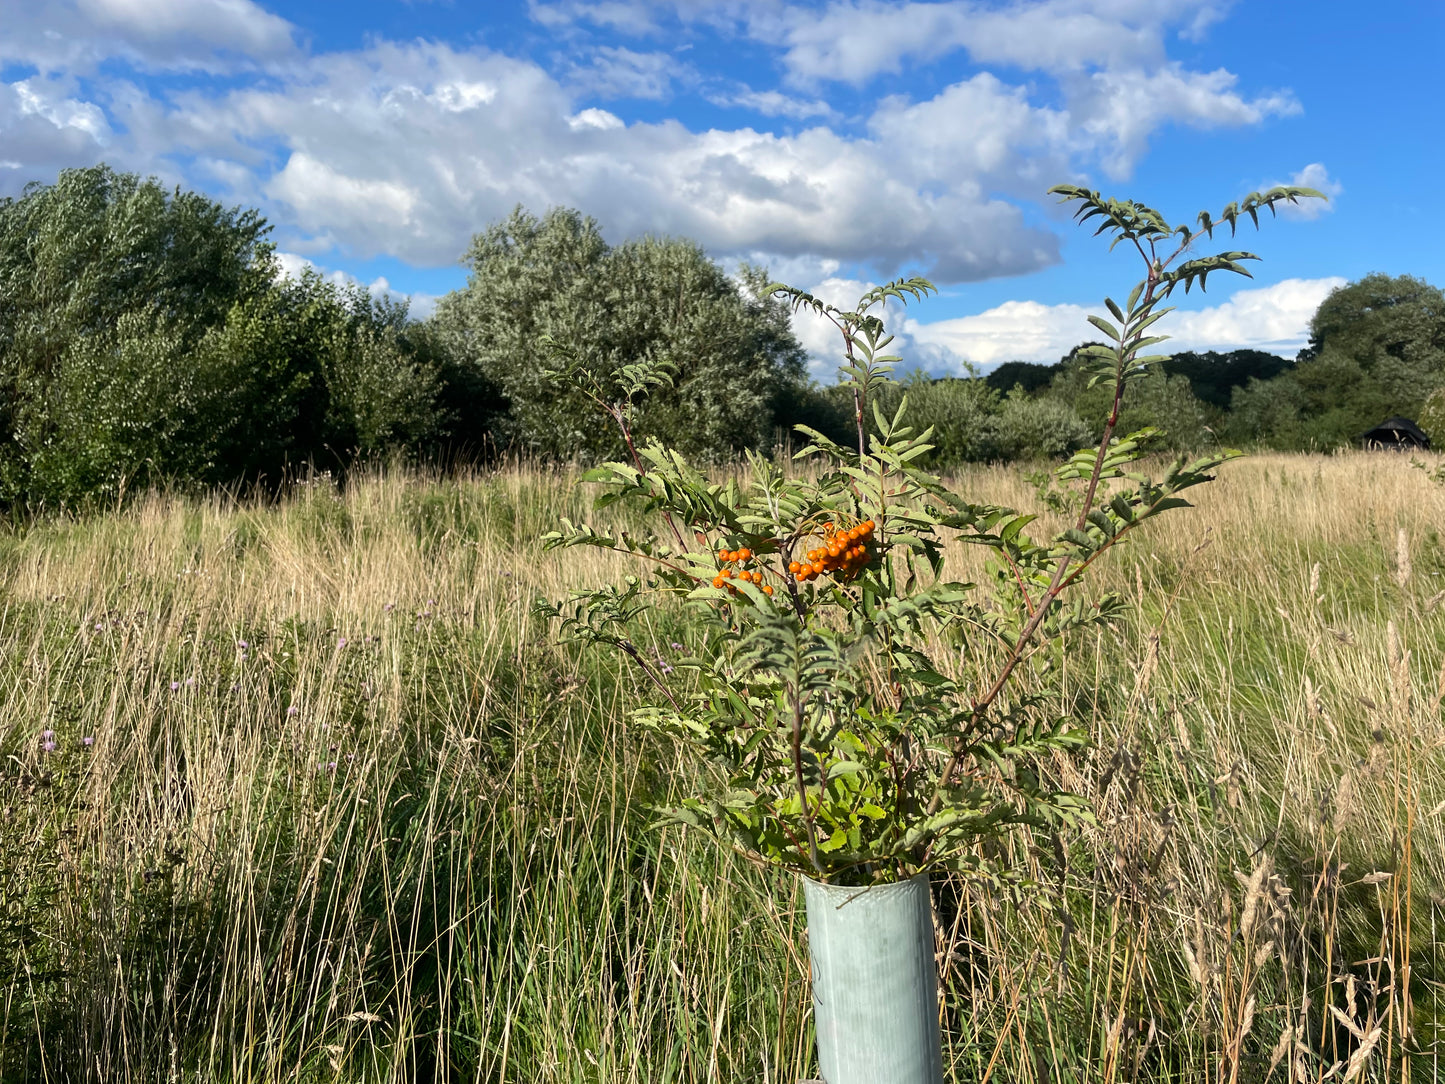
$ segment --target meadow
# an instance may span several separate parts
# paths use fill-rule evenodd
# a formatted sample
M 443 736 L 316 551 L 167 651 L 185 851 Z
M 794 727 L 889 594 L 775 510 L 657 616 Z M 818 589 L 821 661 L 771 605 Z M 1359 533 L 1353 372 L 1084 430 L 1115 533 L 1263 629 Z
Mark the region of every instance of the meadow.
M 627 725 L 639 677 L 624 663 L 572 653 L 530 613 L 533 600 L 625 574 L 610 554 L 542 553 L 537 540 L 562 517 L 589 518 L 590 497 L 572 470 L 517 467 L 450 480 L 391 470 L 336 484 L 321 475 L 276 504 L 151 495 L 112 513 L 44 521 L 0 536 L 0 1071 L 5 1081 L 276 1081 L 779 1082 L 810 1076 L 812 1048 L 801 896 L 789 879 L 676 829 L 654 829 L 650 807 L 686 790 L 697 766 L 666 741 Z M 1082 757 L 1043 766 L 1092 802 L 1096 820 L 1076 835 L 1020 834 L 998 859 L 1024 879 L 1003 887 L 938 876 L 935 887 L 950 1079 L 961 1082 L 1437 1080 L 1445 965 L 1445 489 L 1397 454 L 1262 455 L 1231 464 L 1183 510 L 1116 553 L 1098 582 L 1135 602 L 1125 624 L 1073 640 L 1043 680 L 1094 740 Z M 1039 503 L 1021 468 L 998 466 L 959 475 L 963 492 L 1024 509 Z M 690 635 L 683 608 L 655 612 L 649 649 L 662 664 Z M 949 557 L 966 577 L 980 555 L 962 546 Z

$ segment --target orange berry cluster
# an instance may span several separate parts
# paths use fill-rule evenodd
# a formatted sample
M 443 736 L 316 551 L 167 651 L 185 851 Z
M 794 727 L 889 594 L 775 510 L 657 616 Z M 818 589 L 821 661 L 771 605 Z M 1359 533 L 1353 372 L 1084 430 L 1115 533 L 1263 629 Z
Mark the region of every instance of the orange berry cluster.
M 758 585 L 765 594 L 772 595 L 775 591 L 771 585 L 764 584 L 762 572 L 756 568 L 743 567 L 753 560 L 754 554 L 748 547 L 735 550 L 719 549 L 717 556 L 724 566 L 714 578 L 711 584 L 716 588 L 727 588 L 734 596 L 738 590 L 733 580 Z
M 874 521 L 870 519 L 850 528 L 843 528 L 831 523 L 824 525 L 823 546 L 806 552 L 804 562 L 790 562 L 789 570 L 801 583 L 829 573 L 840 579 L 851 578 L 872 559 L 868 547 L 875 528 Z

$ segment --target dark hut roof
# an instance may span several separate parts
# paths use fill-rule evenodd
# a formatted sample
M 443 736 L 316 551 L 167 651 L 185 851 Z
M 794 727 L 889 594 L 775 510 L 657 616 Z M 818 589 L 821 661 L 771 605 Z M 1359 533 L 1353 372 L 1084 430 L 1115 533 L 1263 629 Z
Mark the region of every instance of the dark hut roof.
M 1410 445 L 1426 448 L 1430 448 L 1430 439 L 1411 419 L 1396 416 L 1388 418 L 1361 435 L 1360 439 L 1367 444 L 1372 443 L 1402 445 Z

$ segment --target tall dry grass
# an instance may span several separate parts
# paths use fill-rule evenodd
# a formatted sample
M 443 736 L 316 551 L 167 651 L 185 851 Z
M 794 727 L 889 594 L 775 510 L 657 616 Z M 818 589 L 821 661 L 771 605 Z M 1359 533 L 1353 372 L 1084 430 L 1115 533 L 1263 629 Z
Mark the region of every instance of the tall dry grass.
M 635 677 L 621 664 L 562 653 L 529 615 L 531 599 L 621 574 L 613 557 L 541 554 L 534 541 L 562 515 L 584 518 L 588 501 L 567 472 L 511 471 L 453 482 L 387 473 L 336 491 L 324 478 L 275 508 L 153 497 L 119 514 L 45 524 L 0 540 L 0 785 L 4 790 L 0 840 L 0 1071 L 12 1080 L 258 1080 L 794 1081 L 811 1070 L 805 940 L 794 886 L 687 836 L 649 830 L 647 806 L 686 786 L 696 768 L 676 750 L 625 727 Z M 1034 884 L 1006 893 L 940 879 L 937 894 L 952 1073 L 960 1081 L 1435 1079 L 1445 800 L 1442 715 L 1445 491 L 1397 456 L 1246 459 L 1119 557 L 1099 585 L 1137 599 L 1130 625 L 1071 645 L 1060 670 L 1031 677 L 1097 737 L 1088 756 L 1051 769 L 1094 803 L 1098 821 L 1078 838 L 1018 837 L 1010 859 Z M 988 468 L 959 480 L 978 497 L 1031 508 L 1036 498 L 1019 471 Z M 684 614 L 656 612 L 650 648 L 664 657 L 689 636 Z

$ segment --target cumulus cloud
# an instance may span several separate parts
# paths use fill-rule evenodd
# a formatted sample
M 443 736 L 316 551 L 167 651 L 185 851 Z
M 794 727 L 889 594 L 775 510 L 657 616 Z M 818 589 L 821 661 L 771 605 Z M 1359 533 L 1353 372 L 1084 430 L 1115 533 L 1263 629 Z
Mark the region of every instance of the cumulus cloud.
M 453 262 L 470 234 L 520 203 L 539 209 L 560 203 L 587 209 L 616 237 L 658 231 L 692 236 L 719 256 L 753 252 L 869 263 L 886 275 L 909 263 L 946 282 L 1033 271 L 1058 259 L 1056 236 L 1027 222 L 1018 206 L 991 194 L 1024 159 L 991 146 L 930 158 L 918 151 L 903 169 L 910 128 L 930 122 L 893 103 L 899 121 L 873 138 L 851 138 L 819 126 L 788 137 L 750 128 L 695 132 L 674 121 L 625 125 L 613 114 L 593 107 L 576 112 L 563 85 L 531 62 L 432 43 L 378 44 L 361 52 L 319 57 L 299 76 L 211 96 L 189 91 L 168 104 L 136 99 L 122 115 L 127 127 L 167 150 L 252 165 L 256 192 L 284 211 L 282 217 L 318 245 L 337 244 L 362 257 L 383 251 L 423 265 Z M 957 140 L 1007 141 L 1029 123 L 1029 108 L 1015 95 L 988 84 L 967 91 L 978 108 L 973 127 L 956 133 Z
M 1214 308 L 1176 313 L 1165 319 L 1172 324 L 1171 332 L 1175 337 L 1174 349 L 1223 350 L 1249 347 L 1281 353 L 1294 353 L 1308 342 L 1308 324 L 1320 304 L 1331 291 L 1347 283 L 1341 276 L 1316 279 L 1288 279 L 1267 287 L 1235 291 L 1228 301 Z
M 1166 123 L 1178 123 L 1197 128 L 1253 125 L 1273 116 L 1286 116 L 1300 112 L 1299 103 L 1286 91 L 1248 99 L 1236 92 L 1237 76 L 1221 68 L 1208 73 L 1187 71 L 1175 63 L 1154 71 L 1137 70 L 1093 72 L 1086 79 L 1071 82 L 1071 108 L 1081 129 L 1094 139 L 1107 173 L 1116 178 L 1126 177 L 1147 146 L 1148 135 Z
M 746 109 L 765 116 L 804 120 L 816 117 L 826 119 L 837 118 L 837 111 L 824 100 L 799 98 L 775 90 L 761 91 L 744 88 L 727 93 L 710 93 L 707 100 L 720 107 Z
M 0 156 L 0 193 L 16 192 L 39 171 L 48 176 L 67 166 L 96 160 L 111 146 L 113 133 L 102 109 L 80 97 L 73 79 L 39 75 L 7 84 L 0 81 Z
M 1013 300 L 967 317 L 928 322 L 905 316 L 898 325 L 905 358 L 933 372 L 960 371 L 969 364 L 986 369 L 1010 359 L 1052 364 L 1081 342 L 1099 338 L 1087 319 L 1091 309 L 1073 304 L 1046 305 L 1032 300 Z M 1288 279 L 1267 287 L 1238 290 L 1218 306 L 1173 312 L 1158 324 L 1159 333 L 1171 336 L 1161 351 L 1222 351 L 1250 348 L 1291 355 L 1307 344 L 1309 320 L 1330 291 L 1346 283 L 1341 277 Z M 827 345 L 817 331 L 798 320 L 794 326 L 810 351 Z M 908 353 L 907 344 L 916 344 L 917 355 Z
M 563 0 L 532 5 L 533 16 L 555 25 L 586 23 L 638 34 L 660 34 L 664 22 L 702 23 L 778 47 L 787 76 L 797 86 L 816 87 L 840 81 L 861 87 L 880 75 L 900 72 L 964 50 L 977 65 L 1000 65 L 1045 73 L 1058 80 L 1064 104 L 1051 112 L 1073 133 L 1067 148 L 1080 157 L 1096 160 L 1113 179 L 1126 176 L 1147 148 L 1149 135 L 1172 122 L 1198 128 L 1249 125 L 1299 112 L 1299 104 L 1287 90 L 1251 95 L 1240 92 L 1236 75 L 1226 70 L 1192 71 L 1169 60 L 1165 44 L 1171 30 L 1195 39 L 1224 13 L 1228 0 L 1018 0 L 1000 5 L 970 0 L 831 0 L 821 5 L 764 3 L 760 0 L 633 0 L 629 3 Z M 760 109 L 767 115 L 801 117 L 794 100 L 774 91 L 779 103 L 793 106 L 793 111 Z M 973 118 L 959 111 L 943 129 L 954 132 Z
M 823 92 L 709 83 L 670 53 L 585 41 L 569 51 L 588 60 L 556 73 L 529 59 L 441 43 L 373 41 L 363 49 L 307 56 L 295 52 L 292 27 L 248 0 L 154 0 L 155 20 L 143 26 L 141 0 L 64 0 L 16 8 L 19 33 L 0 42 L 39 66 L 40 38 L 62 42 L 85 21 L 84 47 L 176 69 L 238 57 L 267 66 L 262 77 L 159 83 L 97 70 L 87 77 L 42 74 L 0 88 L 0 135 L 4 149 L 0 188 L 104 157 L 119 167 L 176 172 L 222 190 L 228 200 L 262 205 L 290 251 L 368 256 L 384 253 L 424 266 L 453 263 L 472 234 L 520 203 L 536 210 L 563 203 L 595 215 L 613 240 L 652 231 L 692 236 L 717 256 L 809 268 L 816 282 L 838 270 L 888 277 L 913 270 L 945 284 L 1032 272 L 1059 260 L 1059 238 L 1028 209 L 1050 181 L 1104 167 L 1125 173 L 1163 124 L 1246 125 L 1298 108 L 1288 94 L 1249 95 L 1229 71 L 1191 72 L 1165 57 L 1166 32 L 1205 18 L 1219 6 L 1209 0 L 1019 0 L 1001 5 L 952 0 L 924 4 L 831 0 L 808 7 L 769 0 L 534 0 L 531 15 L 561 36 L 599 26 L 635 35 L 657 34 L 666 23 L 702 25 L 764 41 L 794 77 L 827 88 L 844 71 L 883 72 L 943 50 L 966 49 L 977 59 L 1047 71 L 1057 80 L 1059 95 L 982 71 L 923 98 L 888 97 L 843 122 Z M 675 120 L 626 123 L 603 100 L 667 96 L 679 79 L 694 80 L 715 103 L 810 123 L 796 134 L 756 125 L 694 130 Z
M 46 73 L 86 74 L 95 70 L 103 61 L 119 58 L 150 71 L 224 71 L 291 57 L 295 50 L 292 25 L 250 0 L 52 0 L 43 4 L 27 0 L 0 0 L 0 61 L 32 65 Z
M 699 24 L 782 47 L 782 62 L 793 81 L 804 83 L 846 82 L 861 86 L 876 77 L 964 51 L 978 64 L 1003 64 L 1031 71 L 1058 72 L 1154 65 L 1164 62 L 1166 33 L 1177 26 L 1181 36 L 1197 39 L 1229 7 L 1229 0 L 1014 0 L 1002 4 L 971 0 L 828 0 L 824 3 L 780 3 L 770 0 L 532 0 L 532 17 L 551 28 L 586 24 L 640 37 L 660 34 L 668 24 Z
M 637 99 L 662 100 L 670 97 L 675 81 L 689 81 L 694 77 L 690 68 L 668 52 L 638 52 L 618 46 L 602 46 L 594 50 L 589 63 L 571 65 L 568 81 L 576 90 L 605 99 Z
M 1322 163 L 1315 162 L 1294 173 L 1286 183 L 1293 186 L 1312 188 L 1324 194 L 1327 200 L 1307 199 L 1294 204 L 1281 204 L 1281 213 L 1287 217 L 1302 220 L 1313 220 L 1333 210 L 1335 201 L 1344 191 L 1343 185 L 1333 178 Z M 1274 181 L 1261 186 L 1267 189 L 1282 182 Z

